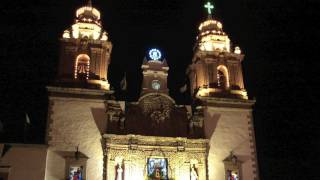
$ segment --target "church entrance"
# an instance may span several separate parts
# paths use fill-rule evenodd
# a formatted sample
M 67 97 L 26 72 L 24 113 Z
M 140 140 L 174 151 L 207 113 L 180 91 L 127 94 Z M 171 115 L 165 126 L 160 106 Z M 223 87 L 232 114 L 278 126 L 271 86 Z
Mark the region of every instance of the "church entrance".
M 105 153 L 106 161 L 105 160 L 106 167 L 106 171 L 107 180 L 120 179 L 116 177 L 123 177 L 121 180 L 135 179 L 136 180 L 183 180 L 189 179 L 194 180 L 207 180 L 207 156 L 208 140 L 204 139 L 190 139 L 178 137 L 162 137 L 152 136 L 130 135 L 123 135 L 105 134 L 104 137 L 106 145 Z M 120 172 L 118 167 L 122 167 Z

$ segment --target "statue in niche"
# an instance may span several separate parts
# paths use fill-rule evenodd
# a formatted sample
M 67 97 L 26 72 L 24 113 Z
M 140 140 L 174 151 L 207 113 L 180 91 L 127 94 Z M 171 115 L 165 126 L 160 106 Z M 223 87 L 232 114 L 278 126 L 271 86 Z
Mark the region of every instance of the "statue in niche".
M 120 120 L 119 124 L 120 122 L 119 126 L 122 131 L 125 127 L 125 117 L 124 113 L 121 113 L 120 116 Z
M 122 180 L 123 170 L 121 166 L 121 164 L 118 164 L 117 172 L 117 176 L 116 180 Z
M 194 180 L 198 180 L 198 175 L 194 164 L 191 168 L 191 173 L 190 171 L 191 175 L 191 178 L 189 179 Z
M 190 119 L 189 126 L 189 134 L 193 134 L 194 132 L 194 122 L 193 124 L 192 119 Z

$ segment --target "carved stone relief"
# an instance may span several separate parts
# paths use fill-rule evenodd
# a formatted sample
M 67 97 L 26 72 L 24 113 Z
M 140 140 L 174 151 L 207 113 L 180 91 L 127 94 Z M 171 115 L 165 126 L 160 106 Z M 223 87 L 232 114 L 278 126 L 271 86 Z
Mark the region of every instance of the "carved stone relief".
M 206 180 L 207 176 L 206 163 L 207 156 L 208 140 L 204 139 L 171 138 L 167 137 L 144 136 L 134 135 L 116 135 L 106 134 L 104 136 L 106 144 L 107 179 L 116 179 L 116 172 L 115 167 L 120 156 L 123 160 L 124 164 L 124 178 L 128 177 L 140 180 L 147 179 L 147 158 L 165 158 L 168 162 L 168 171 L 169 179 L 181 180 L 186 179 L 190 179 L 191 173 L 190 164 L 197 162 L 196 166 L 197 174 L 199 180 Z

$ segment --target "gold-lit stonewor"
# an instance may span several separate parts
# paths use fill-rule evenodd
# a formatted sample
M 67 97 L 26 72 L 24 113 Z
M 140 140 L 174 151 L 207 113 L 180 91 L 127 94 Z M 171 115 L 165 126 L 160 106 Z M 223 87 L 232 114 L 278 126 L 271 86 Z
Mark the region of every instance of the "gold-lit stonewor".
M 84 83 L 89 85 L 86 87 L 98 88 L 108 90 L 110 86 L 107 79 L 108 69 L 112 47 L 111 43 L 108 39 L 108 33 L 103 29 L 101 21 L 101 14 L 97 9 L 93 7 L 91 1 L 88 1 L 87 5 L 82 7 L 77 10 L 74 24 L 63 32 L 61 40 L 61 45 L 60 62 L 58 74 L 58 82 L 78 84 L 80 85 Z M 84 59 L 83 57 L 86 57 L 85 64 L 83 63 Z M 81 75 L 85 74 L 85 76 Z
M 244 57 L 239 47 L 231 47 L 231 42 L 227 34 L 223 31 L 223 27 L 222 23 L 212 17 L 212 13 L 213 5 L 208 2 L 205 6 L 208 11 L 208 18 L 199 25 L 199 33 L 197 37 L 197 40 L 194 51 L 193 62 L 189 67 L 189 76 L 191 83 L 191 93 L 201 97 L 208 97 L 212 96 L 219 97 L 232 97 L 242 99 L 248 99 L 246 90 L 244 86 L 242 74 L 242 67 L 241 63 Z M 220 80 L 222 76 L 225 78 L 225 85 L 221 86 Z
M 174 98 L 170 96 L 167 79 L 170 73 L 165 54 L 160 48 L 150 47 L 147 51 L 141 67 L 142 80 L 141 85 L 140 97 L 134 100 L 126 101 L 116 99 L 113 91 L 108 88 L 107 74 L 112 45 L 108 37 L 108 33 L 103 30 L 101 23 L 101 14 L 92 4 L 90 0 L 87 4 L 76 11 L 76 17 L 73 25 L 61 33 L 61 44 L 60 61 L 57 81 L 47 87 L 49 97 L 47 127 L 45 144 L 39 145 L 0 144 L 0 178 L 15 180 L 27 179 L 38 180 L 72 180 L 76 179 L 89 180 L 259 180 L 258 167 L 256 156 L 252 107 L 256 101 L 248 99 L 243 82 L 241 62 L 243 61 L 244 55 L 239 47 L 233 47 L 227 35 L 222 28 L 222 23 L 213 18 L 213 5 L 209 2 L 204 6 L 208 11 L 208 18 L 200 24 L 198 37 L 194 49 L 194 56 L 187 72 L 191 81 L 179 89 L 181 93 L 186 92 L 190 83 L 190 102 L 184 104 L 176 103 Z M 122 83 L 125 91 L 126 82 L 124 77 Z

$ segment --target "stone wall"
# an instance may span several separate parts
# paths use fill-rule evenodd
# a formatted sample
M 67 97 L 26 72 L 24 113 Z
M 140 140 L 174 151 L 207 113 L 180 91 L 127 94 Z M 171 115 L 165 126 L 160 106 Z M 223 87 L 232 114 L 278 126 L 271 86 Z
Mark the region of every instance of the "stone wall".
M 214 107 L 207 107 L 205 114 L 205 134 L 206 138 L 210 139 L 210 148 L 208 160 L 208 171 L 210 180 L 214 180 L 218 179 L 221 180 L 225 179 L 225 169 L 223 161 L 229 156 L 231 151 L 238 157 L 238 160 L 242 162 L 242 167 L 240 172 L 242 179 L 249 180 L 254 180 L 256 177 L 255 152 L 253 136 L 251 117 L 251 110 L 249 109 L 232 108 Z
M 15 144 L 8 144 L 9 149 L 5 153 L 3 157 L 0 157 L 0 168 L 2 173 L 5 171 L 9 172 L 8 180 L 20 180 L 24 179 L 37 180 L 43 180 L 45 176 L 45 172 L 47 151 L 47 146 L 43 145 L 37 145 Z
M 101 142 L 102 138 L 101 134 L 106 131 L 106 124 L 107 120 L 104 100 L 96 99 L 73 98 L 69 97 L 52 97 L 51 95 L 50 99 L 48 125 L 48 143 L 50 147 L 48 152 L 46 176 L 46 180 L 58 180 L 66 178 L 66 161 L 64 155 L 67 152 L 71 154 L 76 151 L 76 148 L 79 144 L 79 151 L 87 157 L 88 157 L 86 168 L 86 179 L 93 180 L 103 180 L 103 151 Z

